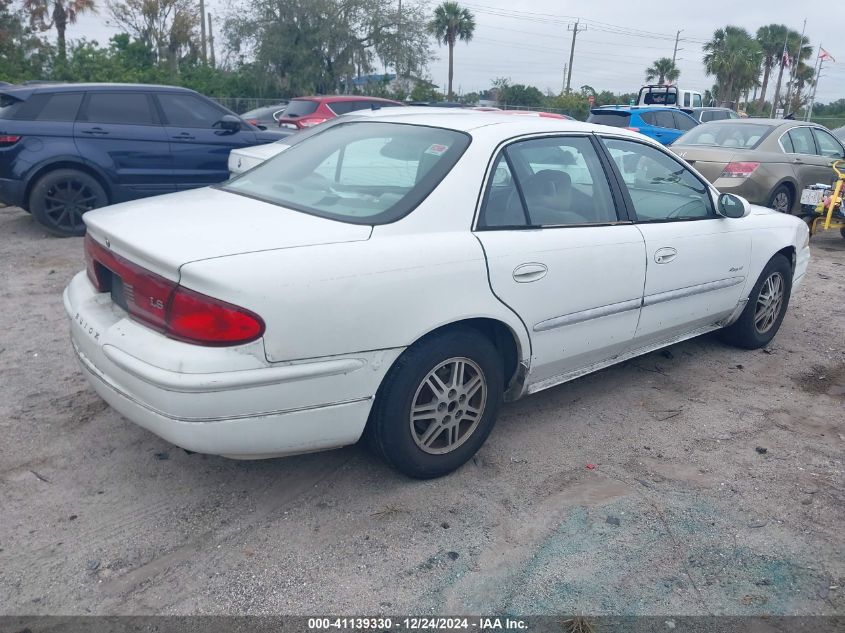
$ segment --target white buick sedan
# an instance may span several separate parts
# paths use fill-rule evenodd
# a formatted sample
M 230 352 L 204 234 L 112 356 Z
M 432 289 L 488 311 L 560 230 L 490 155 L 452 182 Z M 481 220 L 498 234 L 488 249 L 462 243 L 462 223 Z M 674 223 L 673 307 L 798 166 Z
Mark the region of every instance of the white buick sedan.
M 185 449 L 237 458 L 261 458 L 341 447 L 366 436 L 377 453 L 402 472 L 417 477 L 437 477 L 458 468 L 478 450 L 492 430 L 501 404 L 714 329 L 741 348 L 767 345 L 781 325 L 792 291 L 803 278 L 809 261 L 808 228 L 802 221 L 719 193 L 683 161 L 643 136 L 623 130 L 560 120 L 465 112 L 394 113 L 332 125 L 223 185 L 117 205 L 87 213 L 86 270 L 72 279 L 64 294 L 75 350 L 92 387 L 125 417 Z

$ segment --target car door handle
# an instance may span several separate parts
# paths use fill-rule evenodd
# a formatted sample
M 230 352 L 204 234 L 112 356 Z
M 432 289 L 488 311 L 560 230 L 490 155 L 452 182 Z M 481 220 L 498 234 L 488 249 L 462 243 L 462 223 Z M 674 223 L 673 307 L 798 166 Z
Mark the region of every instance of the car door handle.
M 659 264 L 663 264 L 668 263 L 675 259 L 677 255 L 676 249 L 669 247 L 664 247 L 655 251 L 654 257 L 654 261 Z
M 525 263 L 516 267 L 513 272 L 513 279 L 518 283 L 526 283 L 536 281 L 544 277 L 548 271 L 548 267 L 541 263 Z
M 186 132 L 184 132 L 180 134 L 172 137 L 173 139 L 178 140 L 194 140 L 195 138 L 196 137 Z
M 92 127 L 94 128 L 80 130 L 85 134 L 102 135 L 108 135 L 109 132 L 99 127 Z
M 803 164 L 804 161 L 802 159 L 798 158 L 794 158 L 793 161 L 795 163 Z

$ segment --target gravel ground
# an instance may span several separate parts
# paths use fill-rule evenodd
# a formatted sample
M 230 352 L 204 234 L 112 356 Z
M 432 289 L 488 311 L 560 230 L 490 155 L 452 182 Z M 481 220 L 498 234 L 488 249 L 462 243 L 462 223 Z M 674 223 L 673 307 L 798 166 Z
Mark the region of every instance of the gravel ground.
M 0 614 L 59 614 L 498 613 L 673 614 L 845 614 L 843 455 L 845 440 L 845 240 L 833 233 L 816 237 L 807 283 L 795 294 L 781 331 L 768 349 L 750 352 L 731 349 L 709 336 L 690 341 L 505 406 L 496 430 L 474 460 L 454 475 L 434 481 L 412 481 L 392 472 L 361 447 L 283 459 L 242 462 L 184 452 L 125 420 L 89 390 L 73 359 L 61 299 L 62 287 L 83 264 L 81 240 L 48 238 L 22 210 L 0 208 L 0 333 Z

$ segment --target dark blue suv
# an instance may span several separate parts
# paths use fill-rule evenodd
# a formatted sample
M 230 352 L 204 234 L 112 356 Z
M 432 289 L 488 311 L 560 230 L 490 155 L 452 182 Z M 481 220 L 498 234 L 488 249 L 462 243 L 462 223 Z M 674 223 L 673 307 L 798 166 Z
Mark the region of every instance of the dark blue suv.
M 142 197 L 210 185 L 228 179 L 227 160 L 231 149 L 277 141 L 286 132 L 260 130 L 211 100 L 191 90 L 178 87 L 122 84 L 44 84 L 0 87 L 0 201 L 26 209 L 51 232 L 58 235 L 82 235 L 85 230 L 81 214 L 93 208 Z

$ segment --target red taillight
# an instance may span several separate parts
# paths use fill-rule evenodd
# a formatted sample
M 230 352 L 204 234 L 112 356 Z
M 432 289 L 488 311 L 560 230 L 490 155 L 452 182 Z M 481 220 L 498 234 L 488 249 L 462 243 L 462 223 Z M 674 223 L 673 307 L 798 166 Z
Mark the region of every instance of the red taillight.
M 636 132 L 640 132 L 640 128 L 638 127 L 626 127 L 626 129 L 632 131 Z
M 755 162 L 732 162 L 727 164 L 720 177 L 731 178 L 746 178 L 752 174 L 759 166 L 759 163 Z
M 18 142 L 22 137 L 19 135 L 0 135 L 0 147 L 5 146 L 10 146 Z
M 190 290 L 177 286 L 168 306 L 167 317 L 168 335 L 182 340 L 209 345 L 231 345 L 249 342 L 258 338 L 263 334 L 264 324 L 258 316 L 244 309 Z
M 248 119 L 247 122 L 248 123 L 252 125 L 257 126 L 258 124 L 258 119 Z
M 261 318 L 246 309 L 190 290 L 145 269 L 106 249 L 89 235 L 85 236 L 85 250 L 87 275 L 99 292 L 116 291 L 112 284 L 121 283 L 127 309 L 130 315 L 172 338 L 195 344 L 217 346 L 235 345 L 250 342 L 262 336 L 265 327 Z

